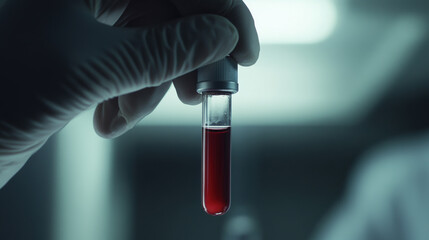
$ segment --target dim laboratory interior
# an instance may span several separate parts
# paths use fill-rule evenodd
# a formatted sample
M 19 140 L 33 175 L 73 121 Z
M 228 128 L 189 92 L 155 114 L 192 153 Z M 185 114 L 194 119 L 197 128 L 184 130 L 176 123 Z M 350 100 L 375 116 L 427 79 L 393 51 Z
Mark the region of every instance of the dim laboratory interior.
M 162 0 L 85 0 L 86 4 L 75 6 L 72 0 L 0 0 L 0 72 L 0 95 L 6 96 L 12 87 L 20 86 L 19 76 L 32 76 L 27 87 L 7 98 L 1 96 L 0 129 L 0 240 L 177 240 L 428 240 L 429 233 L 429 2 L 425 0 Z M 45 123 L 64 121 L 50 128 L 49 135 L 26 162 L 10 173 L 12 150 L 23 144 L 16 136 L 35 137 L 49 130 L 34 119 L 31 125 L 25 121 L 38 109 L 39 104 L 50 106 Z M 45 67 L 53 79 L 65 65 L 62 60 L 46 67 L 42 61 L 31 59 L 31 71 L 12 69 L 14 61 L 25 65 L 34 54 L 41 54 L 44 61 L 51 56 L 72 62 L 97 53 L 101 50 L 107 56 L 102 60 L 88 63 L 71 74 L 71 78 L 52 93 L 47 90 L 56 86 L 57 81 L 43 80 Z M 126 109 L 142 103 L 148 110 L 122 125 L 119 118 L 106 125 L 105 114 L 118 105 Z M 85 14 L 72 15 L 81 8 L 90 9 L 102 30 L 84 22 Z M 72 101 L 54 101 L 49 97 L 60 94 L 65 99 L 76 92 L 86 97 Z M 130 86 L 130 76 L 148 80 L 138 90 L 146 95 L 137 95 L 135 85 Z M 139 33 L 145 44 L 128 39 L 129 32 L 139 28 L 150 29 Z M 63 24 L 57 38 L 46 41 L 43 34 Z M 104 85 L 102 81 L 86 82 L 88 78 L 101 79 L 118 78 L 118 84 Z M 14 42 L 32 38 L 20 51 L 11 50 Z M 18 99 L 37 91 L 35 100 L 24 104 Z M 25 18 L 16 14 L 16 8 L 35 15 Z M 112 28 L 116 29 L 111 39 L 100 36 Z M 111 106 L 112 96 L 129 95 Z M 73 15 L 82 32 L 67 21 Z M 46 20 L 39 9 L 49 12 L 59 9 L 59 14 L 47 14 Z M 115 42 L 124 42 L 117 51 L 110 50 Z M 45 81 L 50 87 L 38 89 L 37 83 Z M 194 37 L 194 28 L 204 32 L 204 36 Z M 46 25 L 31 20 L 39 17 L 46 21 Z M 97 38 L 98 43 L 86 40 L 85 36 Z M 165 46 L 161 58 L 155 51 Z M 14 71 L 17 80 L 8 80 Z M 65 114 L 65 106 L 74 110 Z M 94 84 L 98 86 L 97 93 L 92 90 Z M 176 41 L 174 33 L 183 37 Z M 27 105 L 30 110 L 19 110 Z M 156 57 L 147 57 L 148 51 Z

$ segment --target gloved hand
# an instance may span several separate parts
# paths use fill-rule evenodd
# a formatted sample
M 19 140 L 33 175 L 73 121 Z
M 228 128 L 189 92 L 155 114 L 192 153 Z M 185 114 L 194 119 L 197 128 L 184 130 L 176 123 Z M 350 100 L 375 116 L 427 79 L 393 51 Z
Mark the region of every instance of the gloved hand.
M 251 14 L 241 0 L 88 0 L 7 0 L 0 8 L 0 107 L 0 188 L 4 185 L 45 142 L 53 134 L 62 128 L 79 113 L 98 103 L 94 116 L 94 128 L 103 137 L 114 137 L 124 133 L 155 108 L 173 82 L 179 98 L 185 103 L 196 104 L 201 100 L 195 92 L 196 76 L 194 70 L 201 66 L 218 60 L 229 54 L 241 65 L 251 65 L 258 59 L 259 43 Z

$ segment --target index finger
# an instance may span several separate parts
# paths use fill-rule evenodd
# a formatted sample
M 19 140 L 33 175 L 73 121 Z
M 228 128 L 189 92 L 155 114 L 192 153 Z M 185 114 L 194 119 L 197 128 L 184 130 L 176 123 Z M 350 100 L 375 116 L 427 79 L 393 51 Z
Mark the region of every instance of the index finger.
M 253 18 L 248 8 L 242 0 L 207 0 L 203 1 L 199 0 L 170 0 L 176 7 L 182 15 L 202 14 L 206 13 L 211 14 L 217 14 L 225 17 L 235 26 L 239 34 L 239 40 L 234 50 L 230 54 L 240 65 L 247 66 L 253 65 L 257 60 L 259 56 L 260 46 L 258 37 Z

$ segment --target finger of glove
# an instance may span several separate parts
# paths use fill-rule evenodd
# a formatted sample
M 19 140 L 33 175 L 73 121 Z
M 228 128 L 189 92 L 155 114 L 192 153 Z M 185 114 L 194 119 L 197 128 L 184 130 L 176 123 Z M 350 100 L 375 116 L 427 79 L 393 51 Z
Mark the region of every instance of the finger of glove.
M 193 71 L 189 73 L 179 77 L 173 80 L 174 86 L 175 87 L 178 98 L 185 104 L 194 105 L 201 103 L 202 99 L 201 94 L 196 93 L 197 75 L 197 71 Z
M 170 0 L 176 7 L 182 15 L 207 13 L 218 14 L 225 17 L 234 24 L 239 34 L 239 40 L 236 47 L 231 55 L 240 65 L 249 66 L 255 63 L 259 57 L 260 47 L 259 41 L 253 18 L 248 8 L 242 0 L 208 0 L 204 1 L 198 0 Z
M 114 33 L 126 35 L 124 40 L 119 42 L 119 46 L 113 49 L 100 61 L 106 65 L 94 69 L 109 69 L 108 73 L 104 72 L 104 76 L 111 76 L 103 86 L 111 90 L 110 95 L 102 97 L 113 97 L 133 92 L 144 88 L 157 86 L 196 69 L 204 65 L 221 59 L 233 50 L 238 40 L 238 35 L 234 26 L 224 17 L 213 15 L 200 15 L 183 18 L 157 26 L 138 29 L 123 29 L 113 28 Z M 93 81 L 99 83 L 97 79 Z
M 94 114 L 94 127 L 100 136 L 108 138 L 118 137 L 134 127 L 139 121 L 151 113 L 158 105 L 168 90 L 171 84 L 171 80 L 157 87 L 153 87 L 147 88 L 106 101 L 98 105 Z
M 128 129 L 133 127 L 142 119 L 151 113 L 156 108 L 163 98 L 167 92 L 171 85 L 171 81 L 164 83 L 157 87 L 146 88 L 130 94 L 124 95 L 119 97 L 118 102 L 119 108 L 122 114 L 127 121 L 128 125 Z
M 241 1 L 236 5 L 229 11 L 224 16 L 231 21 L 237 29 L 240 39 L 232 53 L 230 54 L 240 65 L 245 66 L 249 66 L 255 64 L 259 56 L 260 49 L 260 45 L 253 18 L 249 10 L 245 4 Z
M 118 97 L 110 99 L 98 104 L 95 110 L 93 120 L 94 129 L 98 135 L 108 138 L 111 138 L 117 135 L 115 131 L 122 131 L 126 128 L 127 124 L 125 118 L 121 116 L 118 103 Z
M 129 4 L 131 0 L 84 0 L 90 11 L 94 17 L 98 21 L 107 25 L 112 26 L 122 15 Z
M 128 7 L 120 19 L 115 25 L 117 26 L 134 27 L 138 27 L 154 25 L 154 24 L 178 18 L 181 16 L 173 4 L 168 1 L 151 0 L 149 1 L 134 1 L 129 4 Z M 178 97 L 183 103 L 193 105 L 197 104 L 201 102 L 201 95 L 196 92 L 197 73 L 194 71 L 174 79 L 173 81 Z

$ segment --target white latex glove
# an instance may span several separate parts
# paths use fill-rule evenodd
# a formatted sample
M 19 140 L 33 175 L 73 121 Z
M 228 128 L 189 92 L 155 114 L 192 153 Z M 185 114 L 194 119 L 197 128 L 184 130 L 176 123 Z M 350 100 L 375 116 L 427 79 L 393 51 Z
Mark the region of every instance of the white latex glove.
M 45 142 L 53 134 L 62 128 L 79 113 L 98 103 L 94 117 L 94 127 L 101 136 L 108 137 L 118 136 L 131 128 L 155 108 L 173 81 L 179 97 L 184 103 L 195 104 L 201 100 L 195 92 L 196 76 L 194 70 L 201 66 L 218 60 L 229 54 L 241 65 L 251 65 L 258 59 L 259 43 L 251 14 L 242 1 L 238 0 L 131 0 L 127 1 L 113 0 L 98 1 L 90 0 L 7 0 L 0 8 L 0 188 L 4 185 Z

